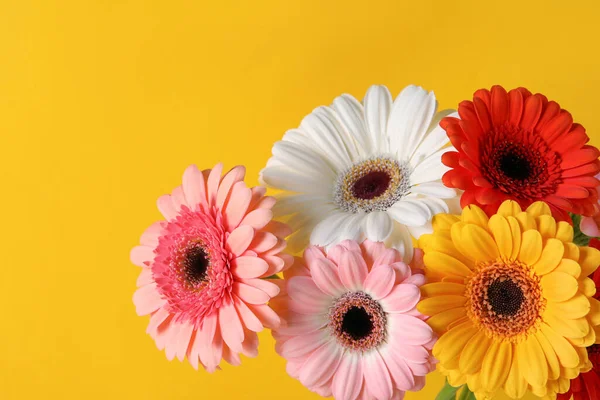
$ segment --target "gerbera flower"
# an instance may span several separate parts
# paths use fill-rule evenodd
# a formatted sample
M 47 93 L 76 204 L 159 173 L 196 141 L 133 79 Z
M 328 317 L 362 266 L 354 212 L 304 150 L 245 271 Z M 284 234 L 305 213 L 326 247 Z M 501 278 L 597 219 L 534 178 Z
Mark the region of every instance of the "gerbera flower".
M 366 241 L 360 245 L 353 241 L 344 241 L 326 251 L 318 247 L 309 247 L 304 254 L 305 265 L 300 259 L 286 275 L 286 291 L 274 300 L 276 309 L 281 309 L 287 324 L 274 333 L 278 353 L 288 360 L 287 372 L 311 390 L 327 397 L 332 395 L 339 400 L 370 399 L 402 399 L 406 390 L 420 390 L 425 384 L 424 376 L 435 367 L 430 352 L 434 339 L 432 329 L 423 321 L 424 317 L 414 309 L 420 298 L 419 288 L 424 282 L 424 276 L 411 270 L 402 260 L 398 250 L 386 248 L 384 244 Z
M 580 230 L 586 235 L 592 237 L 600 237 L 600 213 L 593 216 L 582 216 L 580 223 Z M 596 189 L 600 195 L 600 185 Z M 600 178 L 600 174 L 595 176 L 598 180 Z
M 569 212 L 591 216 L 598 211 L 598 196 L 596 188 L 600 182 L 593 176 L 600 171 L 599 150 L 586 144 L 589 139 L 583 127 L 574 123 L 571 114 L 541 94 L 531 94 L 527 89 L 521 88 L 514 89 L 507 93 L 501 86 L 494 86 L 490 91 L 482 89 L 475 92 L 473 101 L 461 101 L 458 111 L 460 118 L 446 117 L 439 123 L 446 131 L 457 151 L 443 155 L 443 163 L 453 169 L 444 174 L 443 181 L 447 186 L 465 190 L 461 198 L 461 205 L 476 204 L 485 210 L 489 215 L 493 214 L 504 200 L 513 199 L 525 208 L 536 201 L 542 200 L 548 203 L 556 219 L 569 221 Z
M 438 124 L 439 120 L 450 112 L 436 113 L 437 104 L 434 94 L 416 86 L 407 86 L 393 102 L 389 90 L 383 86 L 372 86 L 368 91 L 362 104 L 353 97 L 345 94 L 335 99 L 330 107 L 320 106 L 303 119 L 299 128 L 288 131 L 273 147 L 273 155 L 261 173 L 261 178 L 268 186 L 294 193 L 281 198 L 273 209 L 276 217 L 289 216 L 289 224 L 296 233 L 287 240 L 294 251 L 303 249 L 309 240 L 312 245 L 329 246 L 345 239 L 381 241 L 399 250 L 407 261 L 412 257 L 411 234 L 416 237 L 431 230 L 430 221 L 433 215 L 450 210 L 445 200 L 455 198 L 455 191 L 444 186 L 440 178 L 448 170 L 441 162 L 441 156 L 447 149 L 448 138 Z
M 169 361 L 175 357 L 182 361 L 185 356 L 196 369 L 199 363 L 211 372 L 218 368 L 221 358 L 233 365 L 240 364 L 240 353 L 250 357 L 257 355 L 257 333 L 265 327 L 273 329 L 279 326 L 280 318 L 266 303 L 279 292 L 278 286 L 265 278 L 283 270 L 294 262 L 292 257 L 281 252 L 286 244 L 283 237 L 290 233 L 285 225 L 271 221 L 274 198 L 264 196 L 266 190 L 260 187 L 248 188 L 244 182 L 245 167 L 237 166 L 221 178 L 222 164 L 211 170 L 200 171 L 194 166 L 188 167 L 183 176 L 183 185 L 176 188 L 171 194 L 158 198 L 158 207 L 166 220 L 151 225 L 141 237 L 141 245 L 131 249 L 131 261 L 143 268 L 138 280 L 138 288 L 133 297 L 138 315 L 151 315 L 147 332 L 155 341 L 160 350 L 165 349 Z
M 585 348 L 596 341 L 597 326 L 600 322 L 600 303 L 592 297 L 596 291 L 594 283 L 588 276 L 597 269 L 600 259 L 600 251 L 589 247 L 579 247 L 573 244 L 573 227 L 566 221 L 555 222 L 547 203 L 535 202 L 524 213 L 515 201 L 505 201 L 490 219 L 478 206 L 466 206 L 461 216 L 439 215 L 433 220 L 434 234 L 422 236 L 419 242 L 424 250 L 424 262 L 429 283 L 421 287 L 424 298 L 416 309 L 429 316 L 428 323 L 441 336 L 432 351 L 439 362 L 439 370 L 447 376 L 451 385 L 456 386 L 466 383 L 479 399 L 487 399 L 501 388 L 512 398 L 521 398 L 528 390 L 539 396 L 553 397 L 569 388 L 569 381 L 590 366 Z
M 558 395 L 558 400 L 588 400 L 595 400 L 600 399 L 600 345 L 595 344 L 587 348 L 588 355 L 591 365 L 591 370 L 582 373 L 571 381 L 570 388 L 566 393 Z M 597 289 L 600 287 L 600 268 L 593 273 L 593 279 Z M 593 239 L 590 242 L 590 246 L 600 250 L 600 241 Z M 594 299 L 600 299 L 600 291 L 597 290 Z M 600 331 L 596 329 L 597 337 L 600 337 Z

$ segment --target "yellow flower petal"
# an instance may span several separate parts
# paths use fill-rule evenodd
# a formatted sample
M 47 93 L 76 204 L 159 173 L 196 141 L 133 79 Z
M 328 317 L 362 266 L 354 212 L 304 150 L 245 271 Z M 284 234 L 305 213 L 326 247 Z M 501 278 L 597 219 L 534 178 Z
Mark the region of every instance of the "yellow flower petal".
M 581 269 L 580 264 L 575 261 L 567 258 L 563 258 L 557 267 L 552 271 L 559 272 L 563 272 L 568 274 L 578 279 L 581 274 Z
M 560 364 L 557 356 L 552 346 L 544 334 L 539 330 L 535 335 L 538 341 L 544 352 L 545 357 L 548 364 L 548 377 L 551 381 L 559 378 L 560 374 Z
M 568 300 L 577 293 L 578 285 L 578 281 L 572 276 L 563 272 L 552 272 L 546 275 L 541 278 L 541 284 L 544 297 L 557 302 Z
M 573 228 L 568 222 L 564 221 L 559 221 L 557 224 L 557 229 L 555 237 L 563 242 L 572 242 L 573 240 L 574 233 Z
M 512 253 L 510 257 L 511 261 L 517 259 L 520 250 L 522 237 L 520 225 L 515 217 L 510 216 L 506 217 L 508 222 L 510 226 L 513 244 L 512 247 Z
M 546 308 L 552 308 L 552 312 L 556 315 L 562 315 L 568 319 L 574 319 L 586 317 L 589 313 L 591 308 L 590 303 L 590 299 L 581 293 L 577 293 L 575 296 L 565 301 L 559 302 L 549 301 Z M 600 312 L 599 317 L 600 319 Z
M 507 378 L 509 374 L 513 356 L 513 344 L 507 341 L 493 341 L 493 342 L 484 359 L 481 368 L 481 383 L 485 390 L 492 392 L 500 388 Z
M 490 345 L 490 340 L 486 335 L 484 331 L 479 331 L 469 340 L 460 355 L 459 368 L 463 374 L 472 374 L 478 372 L 481 366 L 486 353 Z
M 488 224 L 489 228 L 492 233 L 496 243 L 501 256 L 510 259 L 512 255 L 513 241 L 512 235 L 511 228 L 507 219 L 501 216 L 496 214 L 491 217 Z
M 534 218 L 529 214 L 525 212 L 522 212 L 518 214 L 517 213 L 516 218 L 520 225 L 523 232 L 532 229 L 537 230 L 537 225 Z
M 562 259 L 564 251 L 564 246 L 562 242 L 554 238 L 547 239 L 547 240 L 542 252 L 540 259 L 533 265 L 535 272 L 539 275 L 543 275 L 548 273 L 553 270 L 558 266 Z
M 580 248 L 580 257 L 579 261 L 582 269 L 582 273 L 584 276 L 588 276 L 592 274 L 597 268 L 600 263 L 600 251 L 594 248 L 584 246 Z
M 581 338 L 572 338 L 568 339 L 570 342 L 576 346 L 576 350 L 579 348 L 583 348 L 588 347 L 594 344 L 596 340 L 596 334 L 594 329 L 590 329 L 588 333 L 585 337 Z M 586 319 L 589 325 L 590 323 L 589 318 L 586 318 Z
M 423 234 L 425 235 L 421 235 L 417 242 L 418 242 L 418 247 L 424 250 L 424 251 L 428 251 L 430 247 L 432 242 L 436 236 L 432 234 Z
M 527 265 L 533 265 L 537 262 L 541 255 L 542 251 L 542 239 L 541 235 L 538 231 L 534 230 L 528 230 L 522 233 L 522 241 L 519 255 L 518 259 Z
M 509 374 L 504 385 L 505 392 L 507 393 L 509 397 L 515 399 L 523 397 L 527 389 L 527 382 L 524 378 L 522 372 L 523 368 L 519 365 L 518 358 L 513 350 L 512 363 Z
M 463 254 L 466 256 L 476 261 L 476 262 L 487 261 L 496 259 L 499 255 L 498 248 L 490 234 L 484 229 L 477 225 L 470 224 L 463 227 L 461 234 L 464 248 L 468 251 L 468 254 Z
M 545 385 L 544 383 L 544 386 L 541 386 L 531 387 L 530 391 L 536 396 L 540 398 L 542 398 L 546 397 L 548 390 L 547 385 L 547 381 Z
M 420 288 L 422 293 L 424 297 L 430 297 L 444 295 L 463 295 L 466 289 L 464 285 L 454 283 L 439 282 L 435 283 L 429 283 L 424 285 Z
M 589 298 L 590 310 L 589 315 L 588 313 L 588 318 L 593 326 L 597 326 L 600 325 L 600 301 L 592 297 L 593 298 Z
M 565 248 L 563 257 L 566 258 L 576 261 L 579 261 L 580 255 L 580 251 L 578 246 L 573 243 L 569 242 L 567 243 L 563 243 Z
M 522 373 L 529 384 L 533 386 L 545 386 L 548 378 L 548 367 L 543 350 L 535 335 L 530 335 L 526 340 L 516 345 L 516 352 L 519 362 L 522 367 Z
M 516 202 L 512 200 L 505 200 L 500 206 L 497 212 L 497 214 L 501 215 L 505 217 L 511 216 L 515 216 L 521 212 L 522 211 L 520 205 Z
M 555 332 L 567 338 L 584 338 L 589 332 L 590 328 L 589 324 L 585 318 L 567 319 L 562 315 L 559 315 L 554 312 L 552 308 L 547 308 L 544 313 L 542 318 Z
M 464 278 L 470 276 L 472 272 L 467 266 L 456 259 L 446 254 L 434 251 L 425 254 L 423 258 L 426 270 L 430 270 L 435 273 Z
M 596 293 L 596 287 L 594 282 L 592 279 L 585 277 L 587 278 L 580 279 L 579 282 L 579 290 L 587 296 L 589 297 L 593 297 Z
M 469 320 L 451 329 L 440 337 L 434 346 L 433 351 L 433 355 L 441 362 L 445 362 L 458 356 L 468 341 L 477 331 L 472 322 Z
M 484 229 L 487 229 L 489 219 L 483 210 L 477 206 L 473 205 L 468 205 L 463 209 L 461 217 L 462 221 L 468 224 L 474 224 Z
M 438 232 L 436 231 L 443 229 L 449 229 L 452 225 L 460 220 L 459 216 L 448 214 L 436 214 L 432 220 L 432 224 L 434 231 Z
M 441 237 L 436 235 L 430 243 L 430 247 L 429 251 L 435 251 L 443 253 L 453 257 L 460 261 L 466 265 L 470 268 L 475 267 L 471 260 L 463 256 L 453 243 L 451 238 Z
M 417 306 L 417 310 L 423 314 L 431 316 L 442 312 L 446 310 L 463 306 L 466 302 L 467 298 L 463 296 L 447 295 L 437 296 L 425 299 L 420 301 Z
M 541 201 L 537 201 L 530 205 L 526 210 L 527 213 L 531 214 L 534 218 L 545 215 L 546 216 L 551 216 L 552 214 L 550 208 L 546 203 Z
M 475 393 L 476 392 L 480 391 L 482 387 L 481 385 L 480 374 L 472 374 L 467 377 L 467 384 L 470 390 Z
M 464 306 L 461 307 L 450 309 L 430 317 L 427 321 L 428 325 L 439 335 L 443 334 L 448 328 L 452 323 L 466 316 L 466 310 Z
M 542 235 L 543 239 L 555 238 L 556 232 L 556 223 L 553 217 L 548 215 L 542 215 L 536 218 L 536 222 L 538 229 Z
M 574 368 L 578 366 L 580 359 L 578 353 L 574 348 L 564 337 L 560 335 L 546 323 L 542 323 L 540 329 L 549 342 L 552 346 L 556 354 L 561 365 L 566 368 Z

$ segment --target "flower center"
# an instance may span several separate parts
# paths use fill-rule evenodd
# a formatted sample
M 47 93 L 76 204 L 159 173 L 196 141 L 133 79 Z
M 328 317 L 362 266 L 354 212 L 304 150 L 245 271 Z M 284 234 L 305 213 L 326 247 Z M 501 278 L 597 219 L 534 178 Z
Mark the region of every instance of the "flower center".
M 334 202 L 342 209 L 348 212 L 356 213 L 362 211 L 367 212 L 376 211 L 384 211 L 395 203 L 407 193 L 410 186 L 408 178 L 410 174 L 408 166 L 401 164 L 395 160 L 385 157 L 376 157 L 358 163 L 339 175 L 334 187 Z
M 541 316 L 545 308 L 545 300 L 542 295 L 542 291 L 539 277 L 531 272 L 529 267 L 519 262 L 515 262 L 508 264 L 501 260 L 497 260 L 480 264 L 475 274 L 467 284 L 467 296 L 468 300 L 467 311 L 469 316 L 475 324 L 486 330 L 490 336 L 512 341 L 519 341 L 525 336 L 536 331 L 541 320 Z
M 347 349 L 362 352 L 369 350 L 378 346 L 385 340 L 386 334 L 386 326 L 387 318 L 380 304 L 364 292 L 348 292 L 336 300 L 331 307 L 329 314 L 329 327 L 339 343 Z
M 483 176 L 496 188 L 505 193 L 520 199 L 532 200 L 544 197 L 556 191 L 560 174 L 560 156 L 549 148 L 545 141 L 538 135 L 534 135 L 530 132 L 524 131 L 517 127 L 507 124 L 495 128 L 485 136 L 480 147 L 480 160 Z
M 210 265 L 210 259 L 204 247 L 198 244 L 188 249 L 183 258 L 182 263 L 182 270 L 185 280 L 190 284 L 194 286 L 206 280 L 207 278 L 207 272 Z

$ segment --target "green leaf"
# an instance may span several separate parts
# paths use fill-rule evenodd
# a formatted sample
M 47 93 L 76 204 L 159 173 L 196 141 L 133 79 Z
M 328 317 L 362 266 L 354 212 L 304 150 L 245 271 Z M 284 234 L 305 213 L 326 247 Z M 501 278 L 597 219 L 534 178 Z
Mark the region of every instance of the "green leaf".
M 447 380 L 446 381 L 444 386 L 438 394 L 435 400 L 455 400 L 456 398 L 456 393 L 460 388 L 462 386 L 456 387 L 454 387 L 449 384 Z
M 274 275 L 269 276 L 264 279 L 281 279 L 278 275 L 274 274 Z
M 463 385 L 463 388 L 458 399 L 459 400 L 475 400 L 476 398 L 474 393 L 470 391 L 470 390 L 467 385 Z
M 579 246 L 587 246 L 591 238 L 583 233 L 580 229 L 581 216 L 579 215 L 569 213 L 573 222 L 574 236 L 573 242 Z

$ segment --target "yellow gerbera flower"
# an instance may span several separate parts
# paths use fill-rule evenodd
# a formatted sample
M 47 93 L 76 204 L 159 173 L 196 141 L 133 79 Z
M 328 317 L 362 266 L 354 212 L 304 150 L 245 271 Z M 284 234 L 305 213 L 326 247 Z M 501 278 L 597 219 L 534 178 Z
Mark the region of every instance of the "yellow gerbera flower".
M 579 247 L 573 243 L 573 227 L 565 221 L 554 221 L 549 206 L 542 202 L 535 202 L 524 212 L 515 201 L 505 201 L 491 219 L 477 206 L 467 206 L 460 216 L 441 214 L 433 219 L 434 233 L 422 236 L 418 243 L 423 249 L 428 283 L 422 287 L 423 298 L 417 309 L 430 317 L 428 322 L 440 337 L 432 352 L 439 361 L 438 368 L 454 387 L 466 383 L 479 399 L 488 399 L 501 388 L 512 398 L 521 398 L 528 390 L 541 397 L 552 399 L 568 389 L 570 379 L 591 368 L 585 348 L 600 339 L 600 302 L 592 298 L 596 291 L 594 283 L 588 276 L 600 265 L 600 251 L 589 247 Z

